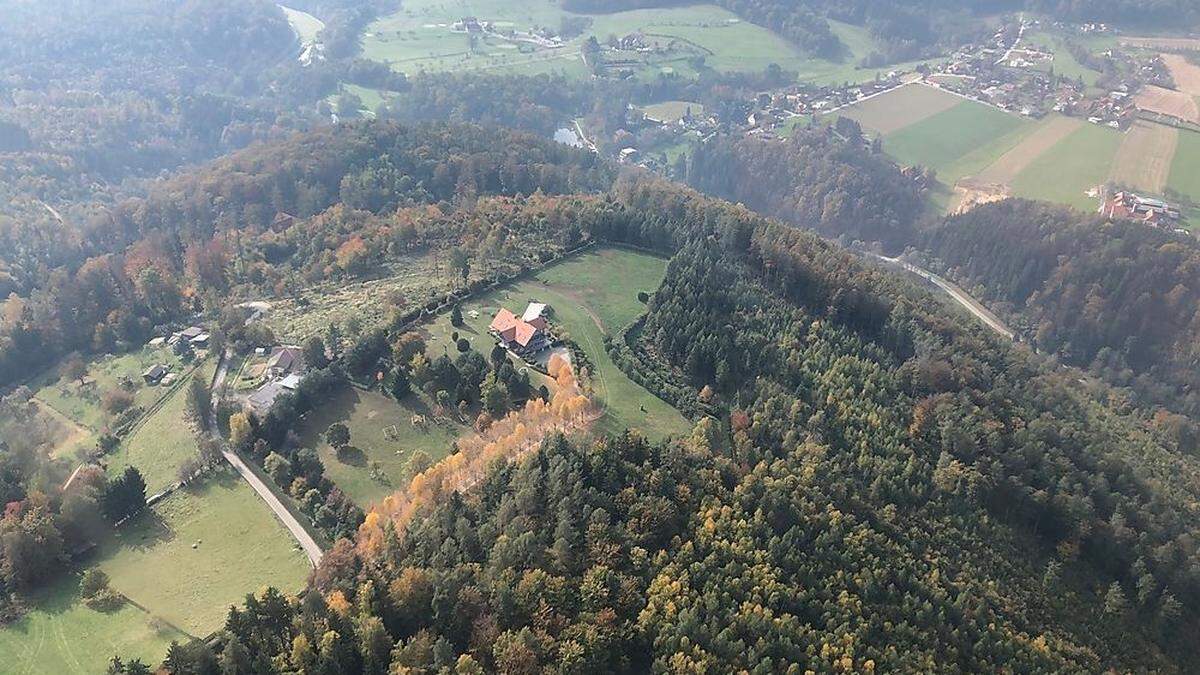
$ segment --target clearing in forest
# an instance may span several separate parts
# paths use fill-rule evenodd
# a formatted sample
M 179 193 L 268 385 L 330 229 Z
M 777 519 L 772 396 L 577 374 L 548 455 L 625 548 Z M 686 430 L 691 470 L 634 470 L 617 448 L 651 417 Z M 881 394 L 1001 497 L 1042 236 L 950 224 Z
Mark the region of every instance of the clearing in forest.
M 857 103 L 841 110 L 837 114 L 855 120 L 867 130 L 880 135 L 888 135 L 963 103 L 965 99 L 930 86 L 918 83 L 911 83 Z
M 1114 184 L 1161 195 L 1168 184 L 1181 132 L 1176 128 L 1146 121 L 1137 121 L 1126 134 L 1117 153 L 1109 178 Z
M 1170 116 L 1190 122 L 1200 124 L 1200 110 L 1195 97 L 1184 92 L 1147 84 L 1135 95 L 1135 102 L 1138 108 L 1145 110 Z
M 487 328 L 501 306 L 520 313 L 530 301 L 547 302 L 552 310 L 550 325 L 573 340 L 590 360 L 590 396 L 605 412 L 598 425 L 603 432 L 617 432 L 636 427 L 652 439 L 687 433 L 691 424 L 674 408 L 628 378 L 610 358 L 603 339 L 618 332 L 645 311 L 645 304 L 638 300 L 638 292 L 652 293 L 661 283 L 666 271 L 666 259 L 622 248 L 592 249 L 542 270 L 534 276 L 462 301 L 463 326 L 452 327 L 447 311 L 419 328 L 427 344 L 426 354 L 431 360 L 446 354 L 455 359 L 459 353 L 451 337 L 455 332 L 476 351 L 488 357 L 495 343 Z M 314 409 L 300 431 L 302 445 L 318 449 L 328 476 L 352 499 L 365 508 L 408 484 L 412 476 L 409 462 L 416 451 L 424 451 L 434 463 L 448 455 L 455 440 L 473 433 L 470 425 L 477 410 L 460 420 L 455 410 L 437 418 L 427 397 L 415 390 L 400 403 L 380 392 L 348 387 Z M 323 432 L 334 422 L 346 423 L 351 433 L 350 450 L 339 455 L 323 440 Z M 535 388 L 549 381 L 529 366 L 518 362 L 517 367 L 526 369 Z

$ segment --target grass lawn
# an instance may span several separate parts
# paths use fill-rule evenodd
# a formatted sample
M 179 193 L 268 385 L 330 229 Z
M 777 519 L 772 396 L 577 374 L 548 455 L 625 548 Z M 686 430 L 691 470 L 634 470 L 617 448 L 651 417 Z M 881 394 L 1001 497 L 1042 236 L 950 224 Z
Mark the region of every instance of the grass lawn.
M 596 367 L 591 377 L 592 397 L 606 409 L 599 427 L 605 432 L 617 432 L 627 428 L 638 428 L 651 439 L 686 433 L 691 425 L 677 410 L 630 380 L 609 358 L 603 346 L 603 336 L 616 333 L 646 309 L 636 298 L 639 291 L 652 292 L 658 288 L 665 273 L 667 261 L 658 257 L 619 248 L 594 249 L 542 271 L 534 277 L 469 300 L 462 307 L 466 326 L 457 330 L 479 351 L 487 355 L 495 341 L 486 332 L 491 319 L 501 306 L 520 314 L 530 299 L 548 303 L 554 312 L 550 322 L 577 343 Z M 443 349 L 453 350 L 449 337 L 453 329 L 446 315 L 426 327 L 430 357 L 440 355 Z
M 964 99 L 951 93 L 923 84 L 907 84 L 844 108 L 837 114 L 857 121 L 865 130 L 885 137 L 964 103 Z
M 301 589 L 310 570 L 307 559 L 264 503 L 242 479 L 232 472 L 221 472 L 196 486 L 179 490 L 120 529 L 114 541 L 105 546 L 98 564 L 111 578 L 112 586 L 155 615 L 193 636 L 202 637 L 221 627 L 230 605 L 240 605 L 246 596 L 269 585 L 291 594 Z
M 1085 211 L 1096 209 L 1096 198 L 1086 195 L 1087 191 L 1105 182 L 1110 173 L 1111 166 L 1122 138 L 1119 131 L 1093 124 L 1085 124 L 1044 153 L 1019 174 L 1012 184 L 1014 194 L 1023 197 L 1067 204 Z
M 1168 187 L 1195 200 L 1200 202 L 1200 133 L 1181 130 L 1168 182 Z
M 164 390 L 153 386 L 146 386 L 141 377 L 142 372 L 154 364 L 170 365 L 173 372 L 179 372 L 181 368 L 176 357 L 166 348 L 152 349 L 147 348 L 121 355 L 108 355 L 88 364 L 88 371 L 81 386 L 78 381 L 64 382 L 60 375 L 61 365 L 46 376 L 36 394 L 37 398 L 75 422 L 94 431 L 104 430 L 108 416 L 100 406 L 102 393 L 118 388 L 122 380 L 126 378 L 135 384 L 134 404 L 147 408 L 163 396 Z
M 433 415 L 419 394 L 415 392 L 402 404 L 379 392 L 361 390 L 348 386 L 307 416 L 299 432 L 304 446 L 318 449 L 327 474 L 340 488 L 358 504 L 364 507 L 405 486 L 411 477 L 408 471 L 408 461 L 417 450 L 424 450 L 435 462 L 448 455 L 453 440 L 470 428 L 454 423 L 438 424 L 433 422 Z M 323 439 L 324 431 L 335 422 L 345 423 L 351 431 L 351 444 L 362 453 L 343 462 Z M 430 422 L 423 428 L 414 427 L 410 421 L 417 414 L 426 415 Z M 382 479 L 373 476 L 372 463 L 377 465 L 377 473 Z
M 903 164 L 918 164 L 935 169 L 940 175 L 972 153 L 987 148 L 977 160 L 987 166 L 1009 148 L 1002 144 L 992 145 L 1013 133 L 1018 140 L 1021 131 L 1034 125 L 1027 120 L 992 107 L 969 101 L 964 102 L 906 127 L 884 137 L 884 149 Z
M 0 629 L 0 655 L 5 655 L 0 671 L 19 675 L 45 673 L 84 675 L 103 672 L 111 656 L 118 655 L 127 661 L 136 658 L 153 667 L 159 664 L 172 640 L 186 641 L 188 636 L 165 625 L 152 625 L 150 614 L 128 603 L 115 612 L 100 612 L 87 607 L 78 598 L 78 575 L 69 575 L 50 585 L 30 599 L 31 609 L 25 617 Z
M 1081 78 L 1085 84 L 1090 87 L 1095 85 L 1101 74 L 1097 71 L 1088 68 L 1079 62 L 1067 48 L 1065 39 L 1059 35 L 1039 31 L 1026 36 L 1026 41 L 1031 45 L 1054 53 L 1054 58 L 1050 63 L 1039 67 L 1039 70 L 1048 71 L 1052 67 L 1055 74 L 1069 78 L 1073 80 Z
M 156 412 L 144 420 L 128 438 L 124 439 L 118 449 L 106 458 L 109 476 L 117 476 L 128 466 L 134 466 L 141 472 L 147 484 L 147 495 L 155 494 L 177 481 L 178 469 L 186 459 L 197 456 L 197 445 L 193 430 L 187 418 L 187 388 L 191 377 L 211 378 L 216 366 L 216 358 L 209 358 L 197 368 L 194 374 L 177 385 L 170 396 Z
M 665 101 L 659 103 L 643 106 L 642 110 L 649 118 L 660 122 L 673 123 L 683 119 L 689 110 L 694 117 L 700 117 L 704 115 L 704 108 L 702 104 L 686 101 Z

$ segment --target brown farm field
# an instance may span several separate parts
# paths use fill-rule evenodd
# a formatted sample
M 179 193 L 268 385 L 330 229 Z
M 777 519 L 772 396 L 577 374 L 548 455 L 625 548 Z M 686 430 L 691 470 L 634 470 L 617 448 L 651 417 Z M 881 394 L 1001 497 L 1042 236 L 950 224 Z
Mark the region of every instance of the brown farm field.
M 1196 98 L 1184 92 L 1149 85 L 1142 88 L 1136 96 L 1135 101 L 1137 106 L 1141 109 L 1174 117 L 1190 122 L 1200 124 L 1200 108 L 1197 104 Z
M 880 95 L 855 104 L 841 110 L 838 114 L 859 122 L 865 129 L 880 135 L 886 135 L 904 128 L 963 103 L 964 99 L 931 86 L 917 83 L 904 85 Z
M 1179 130 L 1173 127 L 1139 120 L 1126 134 L 1117 153 L 1110 175 L 1110 180 L 1114 183 L 1138 190 L 1161 194 L 1167 186 L 1179 141 Z
M 1155 49 L 1190 50 L 1200 51 L 1200 39 L 1192 38 L 1148 37 L 1124 37 L 1120 39 L 1120 43 L 1128 46 Z
M 1193 96 L 1200 96 L 1200 67 L 1183 55 L 1166 53 L 1159 55 L 1169 70 L 1179 90 Z
M 977 175 L 975 180 L 985 183 L 1006 185 L 1010 182 L 1041 155 L 1071 134 L 1083 123 L 1081 119 L 1062 116 L 1057 116 L 1050 119 L 1027 136 L 1018 144 Z

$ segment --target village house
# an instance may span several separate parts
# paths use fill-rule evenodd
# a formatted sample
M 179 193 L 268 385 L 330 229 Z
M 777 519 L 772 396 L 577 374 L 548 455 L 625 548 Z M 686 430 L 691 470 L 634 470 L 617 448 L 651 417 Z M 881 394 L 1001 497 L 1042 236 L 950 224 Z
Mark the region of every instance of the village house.
M 166 367 L 160 364 L 155 364 L 148 368 L 142 375 L 144 381 L 149 385 L 154 385 L 160 382 L 168 372 Z
M 278 378 L 303 371 L 304 367 L 303 353 L 300 347 L 284 345 L 275 347 L 267 363 L 267 369 L 272 377 Z
M 520 356 L 527 357 L 542 351 L 550 346 L 547 315 L 549 308 L 545 303 L 530 303 L 520 318 L 505 308 L 501 308 L 495 316 L 489 327 L 489 332 L 506 348 Z
M 1160 199 L 1144 197 L 1131 192 L 1120 191 L 1112 194 L 1101 203 L 1100 212 L 1104 217 L 1111 219 L 1124 219 L 1133 220 L 1160 227 L 1170 227 L 1181 218 L 1181 213 L 1178 208 Z

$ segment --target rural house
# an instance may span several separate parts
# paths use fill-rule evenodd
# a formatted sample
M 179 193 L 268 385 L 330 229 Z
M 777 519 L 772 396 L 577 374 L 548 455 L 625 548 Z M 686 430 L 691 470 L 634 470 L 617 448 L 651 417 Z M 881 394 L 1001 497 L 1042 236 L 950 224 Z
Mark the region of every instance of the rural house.
M 548 330 L 548 323 L 545 315 L 550 308 L 542 303 L 531 303 L 520 318 L 505 308 L 501 308 L 495 316 L 489 327 L 489 331 L 506 348 L 523 357 L 535 354 L 549 347 Z
M 298 346 L 284 346 L 275 347 L 267 363 L 267 369 L 272 377 L 283 377 L 290 374 L 302 372 L 304 367 L 302 350 Z

